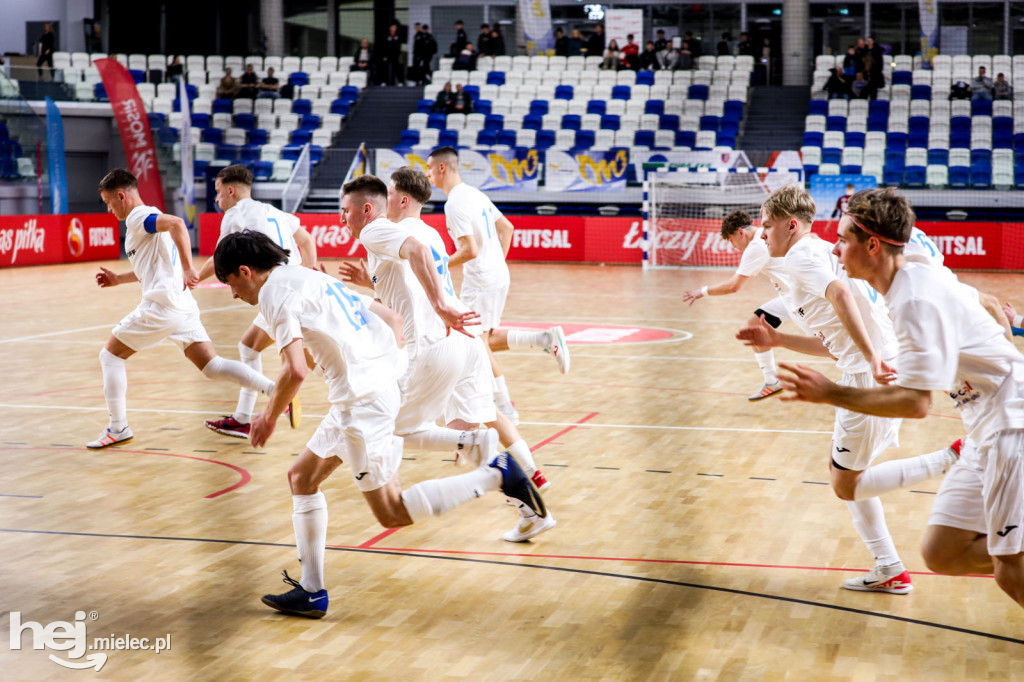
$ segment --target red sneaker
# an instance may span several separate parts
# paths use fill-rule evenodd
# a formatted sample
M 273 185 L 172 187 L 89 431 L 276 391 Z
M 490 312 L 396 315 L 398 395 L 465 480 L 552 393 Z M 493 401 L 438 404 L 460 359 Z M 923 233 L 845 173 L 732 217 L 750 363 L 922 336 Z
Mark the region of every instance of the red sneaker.
M 242 424 L 236 421 L 231 415 L 223 419 L 206 421 L 205 425 L 212 430 L 223 435 L 239 438 L 248 438 L 250 433 L 250 424 Z

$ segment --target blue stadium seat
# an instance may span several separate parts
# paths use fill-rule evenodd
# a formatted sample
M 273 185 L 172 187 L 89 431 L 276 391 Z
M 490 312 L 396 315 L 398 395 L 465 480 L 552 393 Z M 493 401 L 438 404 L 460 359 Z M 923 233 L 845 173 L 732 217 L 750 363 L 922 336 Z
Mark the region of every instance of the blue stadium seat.
M 922 166 L 905 166 L 904 184 L 917 187 L 924 186 L 926 182 L 926 167 Z
M 805 131 L 803 139 L 803 146 L 814 146 L 821 147 L 823 143 L 823 133 L 816 131 Z
M 900 132 L 892 132 L 887 133 L 886 142 L 886 149 L 894 149 L 905 150 L 907 146 L 907 134 Z
M 572 100 L 574 96 L 574 89 L 572 85 L 557 85 L 555 92 L 555 99 Z
M 688 89 L 688 99 L 697 100 L 707 100 L 709 93 L 709 86 L 705 85 L 690 85 Z
M 251 144 L 247 144 L 240 147 L 240 160 L 244 162 L 255 162 L 260 160 L 260 145 Z
M 929 118 L 921 116 L 910 116 L 909 121 L 908 146 L 915 147 L 928 147 L 929 129 Z
M 311 131 L 321 128 L 321 117 L 313 114 L 304 114 L 301 119 L 301 129 Z
M 845 132 L 846 130 L 847 120 L 845 116 L 828 116 L 826 120 L 826 131 L 833 132 Z
M 928 149 L 928 165 L 941 165 L 948 166 L 949 156 L 949 151 L 945 149 L 936 149 Z
M 490 114 L 485 117 L 485 123 L 484 128 L 490 130 L 501 131 L 504 127 L 504 116 L 499 114 Z
M 466 85 L 463 87 L 463 91 L 470 96 L 474 104 L 479 100 L 480 94 L 480 89 L 478 85 Z
M 410 129 L 406 129 L 402 131 L 399 142 L 399 147 L 409 147 L 416 146 L 419 142 L 420 137 L 419 130 Z
M 845 143 L 846 147 L 865 148 L 865 133 L 861 132 L 847 132 L 845 136 Z
M 719 117 L 712 115 L 702 115 L 700 118 L 699 130 L 704 131 L 717 131 L 719 128 Z
M 517 137 L 516 131 L 511 129 L 507 130 L 496 130 L 497 134 L 496 143 L 499 145 L 504 145 L 512 147 L 516 147 Z
M 646 85 L 650 86 L 655 84 L 654 76 L 654 72 L 649 70 L 642 70 L 637 72 L 635 84 L 638 85 Z
M 644 113 L 645 114 L 663 115 L 665 103 L 664 100 L 658 99 L 650 99 L 645 102 Z
M 191 113 L 191 126 L 203 129 L 211 127 L 211 118 L 209 114 L 201 113 Z
M 504 85 L 506 81 L 505 72 L 501 71 L 490 71 L 487 75 L 486 84 L 500 86 Z
M 332 101 L 330 109 L 330 113 L 338 114 L 346 117 L 349 115 L 350 107 L 350 102 L 339 98 Z
M 309 152 L 310 156 L 310 161 L 312 165 L 318 164 L 322 160 L 323 152 L 323 147 L 320 145 L 311 144 Z
M 891 167 L 887 165 L 883 168 L 883 183 L 889 185 L 897 185 L 902 184 L 903 180 L 904 170 L 903 166 L 895 167 Z
M 233 100 L 225 98 L 218 98 L 213 100 L 211 109 L 212 113 L 226 113 L 230 114 L 233 113 Z
M 1008 149 L 1013 147 L 1013 117 L 999 116 L 1001 117 L 993 117 L 992 142 L 993 149 Z
M 281 154 L 281 158 L 287 160 L 297 160 L 301 154 L 302 150 L 302 145 L 290 144 L 282 147 Z
M 561 123 L 561 129 L 581 130 L 581 116 L 573 114 L 566 114 L 562 116 Z
M 239 149 L 237 145 L 229 144 L 217 144 L 216 151 L 216 158 L 219 160 L 224 160 L 233 163 L 238 160 Z
M 716 145 L 722 147 L 735 148 L 736 141 L 735 138 L 735 134 L 725 131 L 719 131 L 716 136 Z
M 311 113 L 312 109 L 312 102 L 307 99 L 295 99 L 292 103 L 292 113 L 302 116 Z
M 988 163 L 972 163 L 971 170 L 971 186 L 978 188 L 990 187 L 992 183 L 992 167 L 990 162 Z
M 950 119 L 950 148 L 970 148 L 971 136 L 970 126 L 971 118 L 963 116 L 957 116 Z
M 8 127 L 6 123 L 0 122 L 0 142 L 7 141 L 9 138 L 9 131 Z
M 131 76 L 135 84 L 139 84 L 145 82 L 146 78 L 146 74 L 145 70 L 135 69 L 129 69 L 129 73 Z
M 338 98 L 344 101 L 353 102 L 358 101 L 359 91 L 359 87 L 347 85 L 340 88 Z
M 888 128 L 888 113 L 875 113 L 873 114 L 869 114 L 867 122 L 867 128 L 868 132 L 887 132 Z
M 538 115 L 528 115 L 523 117 L 522 129 L 542 130 L 542 117 Z
M 620 117 L 617 115 L 606 115 L 601 117 L 600 128 L 604 130 L 620 130 Z
M 948 185 L 951 187 L 967 187 L 970 182 L 970 167 L 966 166 L 950 166 L 948 170 Z
M 575 136 L 575 148 L 580 149 L 588 149 L 594 146 L 596 133 L 592 130 L 577 130 Z
M 1020 132 L 1018 133 L 1014 133 L 1013 138 L 1013 147 L 1015 154 L 1024 152 L 1024 132 Z
M 205 172 L 209 165 L 209 162 L 205 160 L 193 160 L 194 172 L 194 178 L 205 178 Z
M 992 152 L 988 149 L 972 149 L 970 155 L 972 167 L 979 164 L 991 166 L 992 162 Z
M 458 131 L 453 129 L 442 129 L 438 138 L 438 146 L 449 146 L 454 147 L 458 146 Z
M 617 85 L 612 88 L 611 99 L 629 100 L 631 96 L 631 88 L 627 85 Z
M 476 143 L 478 145 L 494 146 L 497 142 L 497 131 L 492 129 L 485 129 L 478 131 Z
M 290 73 L 288 79 L 288 84 L 295 86 L 303 86 L 309 84 L 309 77 L 306 72 L 299 71 Z
M 219 144 L 223 143 L 223 130 L 211 127 L 203 128 L 201 135 L 201 141 L 206 143 Z
M 892 71 L 892 85 L 912 85 L 913 82 L 912 77 L 912 72 L 905 70 Z
M 905 164 L 905 149 L 893 148 L 885 149 L 885 165 L 890 166 L 898 166 L 902 169 Z
M 680 120 L 678 115 L 674 114 L 664 114 L 659 117 L 659 129 L 664 130 L 679 130 Z
M 104 101 L 109 100 L 104 86 L 102 82 L 99 82 L 94 85 L 94 98 L 100 101 Z M 175 111 L 180 111 L 180 108 L 175 108 Z
M 309 129 L 297 129 L 290 132 L 290 145 L 303 145 L 308 143 L 311 141 L 312 133 Z
M 874 114 L 884 115 L 886 119 L 888 119 L 890 108 L 890 102 L 887 100 L 871 100 L 869 103 L 869 110 L 868 108 L 869 117 Z
M 444 130 L 446 126 L 446 114 L 440 113 L 429 114 L 427 126 L 429 128 L 434 128 L 440 130 Z
M 248 136 L 248 140 L 250 144 L 261 145 L 267 144 L 269 136 L 268 131 L 256 128 L 249 131 Z
M 648 130 L 639 130 L 635 132 L 633 144 L 637 146 L 642 146 L 650 148 L 655 146 L 655 136 L 654 131 Z
M 427 114 L 431 113 L 431 110 L 435 100 L 429 99 L 419 99 L 417 105 L 417 113 L 422 113 Z
M 266 161 L 261 161 L 257 160 L 254 164 L 253 172 L 255 181 L 269 181 L 272 174 L 273 166 L 272 162 Z
M 606 102 L 603 100 L 595 100 L 593 99 L 588 101 L 586 113 L 591 114 L 604 115 L 606 112 Z
M 842 149 L 833 147 L 824 147 L 822 150 L 821 160 L 822 164 L 840 164 L 842 157 Z
M 695 145 L 696 135 L 696 131 L 686 130 L 677 130 L 675 134 L 675 144 L 679 147 L 688 147 L 692 149 Z
M 977 99 L 971 101 L 971 116 L 992 116 L 992 100 Z
M 828 100 L 810 100 L 808 115 L 813 115 L 828 116 Z
M 555 141 L 555 131 L 542 129 L 537 131 L 535 141 L 535 147 L 539 149 L 547 149 L 554 145 Z
M 931 100 L 932 91 L 930 85 L 921 84 L 911 85 L 911 100 Z
M 234 126 L 240 128 L 247 130 L 251 130 L 255 128 L 255 114 L 245 113 L 234 114 Z
M 474 113 L 479 113 L 485 115 L 485 116 L 491 114 L 492 110 L 492 102 L 489 100 L 477 100 L 474 106 Z
M 530 115 L 535 116 L 542 116 L 547 114 L 549 110 L 549 105 L 547 101 L 538 99 L 530 101 Z
M 723 118 L 733 119 L 738 121 L 742 119 L 744 108 L 744 102 L 737 100 L 726 100 L 723 109 Z
M 156 130 L 166 125 L 167 121 L 166 115 L 162 113 L 150 112 L 147 116 L 151 129 L 152 130 Z M 3 135 L 0 135 L 0 142 L 7 141 L 6 132 L 7 130 L 6 125 L 0 124 L 3 125 Z

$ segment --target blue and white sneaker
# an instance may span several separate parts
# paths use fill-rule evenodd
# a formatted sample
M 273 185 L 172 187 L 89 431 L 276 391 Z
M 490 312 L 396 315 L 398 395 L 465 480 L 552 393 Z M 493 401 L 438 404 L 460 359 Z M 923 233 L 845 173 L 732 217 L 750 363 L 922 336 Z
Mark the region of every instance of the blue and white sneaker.
M 547 510 L 540 493 L 512 455 L 507 452 L 500 452 L 488 466 L 500 470 L 502 480 L 500 491 L 508 497 L 519 501 L 526 505 L 540 517 L 543 518 L 547 516 Z
M 263 595 L 262 603 L 284 613 L 316 619 L 325 617 L 328 606 L 328 593 L 325 589 L 312 593 L 303 589 L 298 581 L 293 580 L 284 570 L 283 582 L 291 585 L 295 588 L 281 595 Z

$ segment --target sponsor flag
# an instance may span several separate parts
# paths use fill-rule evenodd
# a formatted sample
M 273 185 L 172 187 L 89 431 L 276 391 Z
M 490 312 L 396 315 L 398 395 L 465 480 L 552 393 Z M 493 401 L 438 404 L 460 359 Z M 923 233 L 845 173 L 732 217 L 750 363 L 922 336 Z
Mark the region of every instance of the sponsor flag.
M 606 151 L 591 150 L 577 154 L 573 154 L 549 149 L 546 153 L 545 191 L 581 191 L 604 192 L 625 190 L 627 170 L 629 162 L 629 150 L 625 148 L 614 148 Z
M 62 118 L 56 103 L 49 97 L 45 97 L 47 138 L 48 173 L 51 204 L 51 214 L 66 214 L 68 210 L 66 165 L 64 134 Z
M 920 48 L 924 63 L 930 66 L 933 58 L 938 52 L 938 27 L 937 0 L 919 0 L 919 17 L 921 34 L 920 41 Z
M 197 228 L 197 210 L 195 200 L 195 185 L 193 155 L 191 135 L 191 124 L 190 103 L 184 78 L 179 78 L 179 98 L 182 117 L 180 139 L 181 186 L 185 212 L 184 218 L 189 230 Z
M 368 160 L 367 151 L 365 146 L 365 142 L 362 142 L 359 147 L 355 156 L 346 174 L 343 184 L 349 182 L 354 179 L 367 173 L 367 166 Z
M 554 49 L 554 41 L 550 7 L 548 0 L 519 0 L 518 5 L 520 21 L 523 28 L 526 47 L 528 55 L 545 54 Z
M 133 79 L 126 68 L 114 59 L 104 58 L 95 62 L 111 104 L 117 122 L 129 169 L 138 179 L 140 196 L 145 203 L 160 210 L 165 210 L 162 182 L 155 149 L 147 115 Z

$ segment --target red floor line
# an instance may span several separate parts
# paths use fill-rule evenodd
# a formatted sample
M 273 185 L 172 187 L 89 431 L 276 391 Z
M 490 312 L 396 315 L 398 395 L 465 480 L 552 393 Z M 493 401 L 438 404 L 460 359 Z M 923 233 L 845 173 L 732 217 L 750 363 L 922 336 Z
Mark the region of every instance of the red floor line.
M 399 530 L 401 529 L 398 527 L 388 529 L 357 547 L 361 549 L 367 549 L 372 547 L 377 543 L 385 539 Z M 342 548 L 345 546 L 337 546 Z
M 534 452 L 542 447 L 574 429 L 600 414 L 599 412 L 591 412 L 574 424 L 567 427 L 557 433 L 535 445 L 530 450 Z

